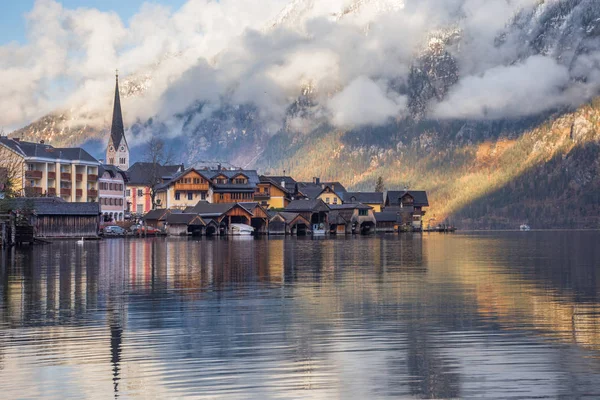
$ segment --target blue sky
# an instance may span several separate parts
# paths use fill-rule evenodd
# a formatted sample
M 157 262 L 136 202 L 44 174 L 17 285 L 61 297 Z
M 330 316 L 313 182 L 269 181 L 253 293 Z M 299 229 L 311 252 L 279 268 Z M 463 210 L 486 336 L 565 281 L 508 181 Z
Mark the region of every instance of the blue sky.
M 0 45 L 15 41 L 22 43 L 26 43 L 26 29 L 25 14 L 30 11 L 33 7 L 35 0 L 0 0 L 0 8 L 2 15 L 2 22 L 0 25 Z M 157 3 L 171 6 L 174 10 L 178 8 L 187 0 L 154 0 L 152 1 L 144 0 L 58 0 L 65 8 L 77 8 L 81 7 L 90 8 L 96 8 L 102 11 L 115 11 L 120 15 L 122 20 L 126 23 L 128 19 L 138 11 L 143 3 L 148 2 Z

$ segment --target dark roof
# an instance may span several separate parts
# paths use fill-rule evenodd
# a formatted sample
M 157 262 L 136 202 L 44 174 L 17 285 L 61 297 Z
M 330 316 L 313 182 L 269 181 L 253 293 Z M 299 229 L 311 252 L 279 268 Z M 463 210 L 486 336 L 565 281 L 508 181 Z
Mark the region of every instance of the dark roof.
M 373 208 L 373 207 L 360 203 L 347 203 L 345 204 L 340 204 L 334 205 L 336 204 L 330 204 L 329 207 L 332 210 L 340 210 L 365 209 L 369 210 Z
M 285 209 L 286 212 L 306 212 L 321 211 L 321 210 L 325 211 L 329 211 L 329 207 L 322 200 L 318 199 L 312 199 L 310 200 L 295 200 L 291 202 Z
M 319 183 L 309 182 L 298 182 L 298 189 L 304 193 L 303 187 L 305 189 L 308 187 L 320 187 L 323 189 L 326 185 L 333 189 L 340 198 L 342 198 L 343 194 L 347 192 L 346 188 L 339 182 L 335 181 L 326 182 L 324 181 L 319 181 Z
M 103 164 L 99 166 L 98 176 L 101 177 L 105 173 L 103 172 L 107 172 L 114 178 L 118 173 L 122 176 L 124 181 L 127 182 L 128 177 L 127 176 L 126 172 L 122 170 L 116 166 L 108 164 Z
M 396 212 L 392 211 L 386 211 L 388 210 L 380 212 L 373 213 L 377 222 L 396 222 L 398 221 L 400 217 L 399 216 Z
M 127 170 L 127 174 L 130 184 L 137 185 L 135 184 L 143 185 L 147 185 L 151 179 L 153 168 L 153 163 L 147 162 L 136 162 Z M 179 165 L 157 165 L 158 171 L 158 175 L 166 180 L 170 180 L 174 176 L 184 169 L 184 164 Z
M 174 213 L 167 216 L 166 221 L 169 224 L 182 224 L 189 225 L 194 219 L 198 219 L 201 224 L 204 224 L 204 222 L 200 216 L 196 214 L 190 213 Z
M 67 202 L 59 198 L 18 198 L 10 200 L 12 207 L 16 209 L 21 209 L 27 206 L 26 202 L 31 201 L 33 209 L 37 215 L 62 215 L 85 216 L 92 216 L 100 214 L 100 207 L 99 203 L 83 202 Z
M 56 148 L 47 144 L 28 142 L 12 139 L 4 136 L 0 136 L 0 144 L 4 145 L 18 154 L 24 157 L 37 157 L 57 160 L 84 161 L 94 163 L 100 163 L 95 158 L 82 148 Z
M 292 177 L 286 176 L 266 176 L 262 175 L 264 176 L 260 176 L 260 183 L 269 183 L 275 186 L 281 190 L 285 192 L 292 193 L 295 191 L 296 181 Z M 284 183 L 285 187 L 281 185 Z
M 223 169 L 209 169 L 203 170 L 201 169 L 197 171 L 210 181 L 220 175 L 222 175 L 230 179 L 234 178 L 238 175 L 243 175 L 248 178 L 248 183 L 254 187 L 260 182 L 258 174 L 256 170 L 243 170 L 239 169 L 235 170 Z M 240 184 L 235 186 L 241 186 Z
M 171 211 L 167 209 L 157 209 L 149 211 L 147 214 L 146 213 L 143 217 L 144 220 L 164 220 L 168 215 Z
M 117 74 L 116 79 L 115 96 L 114 101 L 113 118 L 112 116 L 111 135 L 110 140 L 115 148 L 118 148 L 122 141 L 127 144 L 125 137 L 124 127 L 122 113 L 121 109 L 119 89 L 118 82 L 118 76 Z
M 342 224 L 346 224 L 348 221 L 345 220 L 343 216 L 338 212 L 340 211 L 331 211 L 328 216 L 328 220 L 330 224 L 340 225 Z
M 199 201 L 194 207 L 192 212 L 198 215 L 203 216 L 215 216 L 217 217 L 224 214 L 236 205 L 236 203 L 219 203 L 217 204 L 213 203 L 209 203 L 205 201 Z
M 384 197 L 382 192 L 345 192 L 342 199 L 344 203 L 353 203 L 376 204 L 384 204 Z
M 299 185 L 299 191 L 304 194 L 304 195 L 310 199 L 315 199 L 323 192 L 324 188 L 319 185 L 314 185 L 309 185 Z
M 414 199 L 414 205 L 417 206 L 425 206 L 425 207 L 429 206 L 427 195 L 426 191 L 406 190 L 401 191 L 387 191 L 387 199 L 386 204 L 389 202 L 390 205 L 399 205 L 399 199 L 403 197 L 406 194 L 410 194 Z

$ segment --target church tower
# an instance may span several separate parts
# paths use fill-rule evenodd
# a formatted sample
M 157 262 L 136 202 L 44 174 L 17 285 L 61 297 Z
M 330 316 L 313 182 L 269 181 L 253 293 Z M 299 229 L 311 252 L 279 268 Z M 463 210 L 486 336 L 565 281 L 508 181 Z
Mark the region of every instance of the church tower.
M 129 169 L 129 148 L 125 136 L 120 100 L 118 81 L 118 72 L 117 70 L 114 106 L 110 136 L 106 152 L 106 164 L 114 165 L 125 171 Z

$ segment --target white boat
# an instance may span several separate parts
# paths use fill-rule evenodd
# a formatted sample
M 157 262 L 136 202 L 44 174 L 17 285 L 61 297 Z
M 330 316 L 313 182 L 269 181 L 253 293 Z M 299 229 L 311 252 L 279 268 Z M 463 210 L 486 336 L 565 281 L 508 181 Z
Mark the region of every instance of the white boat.
M 325 235 L 326 233 L 325 228 L 323 223 L 319 223 L 321 224 L 313 224 L 312 227 L 312 234 L 315 235 Z
M 242 236 L 248 236 L 253 234 L 255 229 L 251 226 L 244 224 L 232 223 L 230 226 L 230 233 L 231 235 Z
M 520 230 L 523 231 L 527 231 L 531 230 L 530 226 L 526 224 L 522 224 L 521 226 L 520 224 Z

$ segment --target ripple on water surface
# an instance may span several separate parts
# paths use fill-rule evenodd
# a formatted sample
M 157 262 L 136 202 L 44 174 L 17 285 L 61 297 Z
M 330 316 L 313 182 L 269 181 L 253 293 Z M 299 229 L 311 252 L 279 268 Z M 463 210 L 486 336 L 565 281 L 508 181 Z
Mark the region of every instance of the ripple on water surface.
M 553 398 L 600 397 L 600 253 L 598 232 L 507 232 L 453 235 L 396 235 L 315 240 L 300 238 L 247 240 L 203 239 L 110 240 L 77 246 L 70 242 L 15 250 L 0 257 L 0 388 L 4 398 L 105 398 L 109 396 L 156 398 L 189 396 L 196 398 Z

